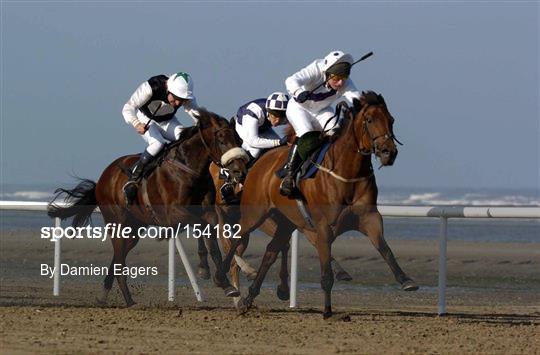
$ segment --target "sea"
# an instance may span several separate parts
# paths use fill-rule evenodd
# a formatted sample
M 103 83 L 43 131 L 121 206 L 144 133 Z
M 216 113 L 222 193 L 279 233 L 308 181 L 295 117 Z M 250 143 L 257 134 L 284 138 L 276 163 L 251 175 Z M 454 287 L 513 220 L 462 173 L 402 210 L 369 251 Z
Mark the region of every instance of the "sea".
M 433 206 L 513 206 L 540 207 L 540 189 L 520 189 L 434 188 L 387 187 L 379 185 L 379 197 L 378 201 L 379 205 Z M 448 220 L 448 239 L 471 242 L 497 242 L 540 243 L 540 219 L 460 219 L 456 218 Z M 384 217 L 385 239 L 417 240 L 434 240 L 438 238 L 440 221 L 436 218 L 396 218 Z M 55 188 L 60 187 L 44 184 L 1 184 L 0 189 L 0 200 L 11 201 L 35 201 L 48 202 L 53 198 Z M 53 225 L 53 221 L 43 212 L 22 212 L 1 210 L 0 215 L 0 231 L 29 229 L 38 230 L 42 227 Z M 94 215 L 93 222 L 96 226 L 102 224 L 100 215 Z M 350 235 L 362 237 L 360 233 Z M 68 185 L 62 187 L 73 187 Z

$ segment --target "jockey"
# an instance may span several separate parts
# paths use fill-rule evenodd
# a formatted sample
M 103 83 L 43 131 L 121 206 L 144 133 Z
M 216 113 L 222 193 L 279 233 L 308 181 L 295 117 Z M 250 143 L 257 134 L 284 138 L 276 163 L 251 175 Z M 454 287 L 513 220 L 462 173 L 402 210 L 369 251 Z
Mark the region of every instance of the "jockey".
M 174 114 L 181 106 L 189 116 L 197 123 L 198 107 L 196 100 L 193 94 L 193 82 L 189 74 L 180 71 L 170 76 L 160 75 L 152 77 L 139 86 L 124 106 L 122 112 L 124 118 L 127 123 L 133 126 L 147 143 L 147 147 L 133 167 L 128 181 L 123 187 L 128 203 L 136 196 L 137 189 L 136 184 L 141 177 L 144 169 L 163 148 L 169 142 L 179 139 L 183 127 Z
M 262 98 L 251 101 L 245 104 L 238 109 L 236 116 L 233 117 L 235 124 L 235 129 L 237 133 L 242 140 L 242 148 L 247 151 L 251 158 L 252 162 L 261 154 L 262 150 L 281 146 L 287 144 L 287 137 L 281 137 L 271 128 L 287 123 L 286 111 L 289 99 L 287 95 L 281 92 L 274 92 L 266 99 Z M 220 189 L 223 200 L 228 204 L 233 204 L 236 200 L 233 182 L 225 182 Z
M 263 98 L 251 101 L 239 108 L 235 117 L 235 127 L 236 131 L 242 140 L 242 148 L 249 152 L 252 158 L 257 158 L 262 150 L 287 144 L 286 137 L 281 137 L 271 128 L 287 123 L 286 112 L 289 97 L 283 93 L 279 92 L 274 92 L 266 99 Z
M 320 145 L 320 133 L 326 131 L 329 136 L 338 128 L 337 118 L 331 105 L 342 96 L 351 106 L 354 98 L 359 98 L 360 94 L 349 77 L 353 60 L 352 56 L 341 51 L 332 51 L 323 59 L 318 59 L 286 79 L 285 84 L 288 92 L 293 97 L 290 101 L 286 112 L 288 119 L 295 131 L 298 138 L 290 149 L 288 161 L 285 167 L 287 173 L 280 186 L 280 193 L 285 196 L 291 196 L 294 188 L 294 174 L 303 161 Z

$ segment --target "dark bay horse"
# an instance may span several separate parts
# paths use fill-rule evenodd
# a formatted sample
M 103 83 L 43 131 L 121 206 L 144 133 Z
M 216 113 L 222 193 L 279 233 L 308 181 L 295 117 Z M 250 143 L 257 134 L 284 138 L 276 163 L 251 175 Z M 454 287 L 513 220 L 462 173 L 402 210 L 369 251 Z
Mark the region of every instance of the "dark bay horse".
M 139 158 L 135 155 L 120 157 L 110 164 L 103 172 L 97 184 L 89 180 L 84 180 L 72 190 L 58 189 L 55 199 L 49 204 L 48 216 L 65 219 L 74 216 L 73 226 L 83 226 L 87 223 L 95 207 L 99 206 L 105 223 L 121 224 L 123 228 L 130 227 L 132 232 L 130 238 L 111 238 L 114 252 L 108 274 L 105 279 L 103 293 L 98 301 L 104 303 L 116 277 L 127 306 L 134 305 L 127 283 L 125 275 L 113 275 L 114 264 L 126 265 L 126 257 L 139 241 L 138 229 L 149 225 L 172 226 L 199 223 L 203 226 L 216 224 L 217 220 L 214 207 L 215 191 L 208 170 L 211 162 L 227 168 L 236 179 L 243 180 L 246 173 L 247 154 L 238 145 L 233 132 L 224 118 L 201 108 L 197 125 L 184 130 L 179 141 L 171 144 L 160 165 L 143 181 L 134 204 L 126 208 L 122 187 L 127 180 L 126 169 Z M 222 269 L 221 254 L 215 234 L 210 238 L 203 238 L 216 266 L 214 281 L 219 287 L 223 288 L 227 296 L 239 296 L 238 290 L 232 286 Z M 59 196 L 65 194 L 69 207 L 58 206 L 53 203 Z
M 377 209 L 377 199 L 378 191 L 371 161 L 371 154 L 375 154 L 383 166 L 392 166 L 397 155 L 397 148 L 394 141 L 393 126 L 394 119 L 389 112 L 383 97 L 371 91 L 362 94 L 360 100 L 355 100 L 353 109 L 348 112 L 340 135 L 331 146 L 314 178 L 301 181 L 299 187 L 307 209 L 311 215 L 313 226 L 308 222 L 299 211 L 296 201 L 283 196 L 279 192 L 280 179 L 274 173 L 281 167 L 287 156 L 287 148 L 278 148 L 262 156 L 256 164 L 251 168 L 244 185 L 240 206 L 240 222 L 243 235 L 249 233 L 264 223 L 268 217 L 276 222 L 277 229 L 268 245 L 255 279 L 249 289 L 249 294 L 239 302 L 239 310 L 245 312 L 259 293 L 261 285 L 268 270 L 275 261 L 278 254 L 287 244 L 294 229 L 298 229 L 314 242 L 319 255 L 321 271 L 321 284 L 325 297 L 323 317 L 327 318 L 332 315 L 331 300 L 331 291 L 334 281 L 331 263 L 331 245 L 337 236 L 349 230 L 357 230 L 366 235 L 388 264 L 395 277 L 404 290 L 415 290 L 419 287 L 402 271 L 384 238 L 382 218 Z M 228 270 L 237 245 L 241 244 L 241 240 L 235 240 L 224 261 L 224 268 Z

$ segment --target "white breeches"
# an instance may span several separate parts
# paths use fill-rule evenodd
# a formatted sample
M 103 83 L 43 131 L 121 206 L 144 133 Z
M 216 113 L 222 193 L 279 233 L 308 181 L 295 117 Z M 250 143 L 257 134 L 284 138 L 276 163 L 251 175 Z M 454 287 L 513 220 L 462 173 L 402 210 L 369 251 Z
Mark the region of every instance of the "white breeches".
M 152 121 L 149 126 L 147 130 L 142 137 L 147 142 L 148 146 L 146 149 L 152 156 L 156 156 L 167 143 L 175 141 L 179 139 L 180 134 L 184 127 L 176 118 L 172 118 L 172 119 L 158 123 L 159 122 Z
M 288 104 L 286 114 L 288 119 L 295 131 L 297 137 L 300 137 L 306 133 L 312 131 L 323 131 L 323 127 L 326 132 L 337 125 L 337 117 L 334 117 L 334 111 L 332 107 L 328 107 L 322 110 L 317 113 L 313 113 L 305 109 L 293 99 L 291 99 Z

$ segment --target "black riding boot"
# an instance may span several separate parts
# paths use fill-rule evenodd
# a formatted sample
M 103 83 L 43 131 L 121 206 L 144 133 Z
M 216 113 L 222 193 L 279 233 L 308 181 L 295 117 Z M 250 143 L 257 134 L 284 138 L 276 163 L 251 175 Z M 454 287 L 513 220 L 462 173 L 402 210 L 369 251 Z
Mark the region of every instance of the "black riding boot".
M 296 141 L 289 150 L 288 161 L 286 165 L 285 164 L 286 175 L 283 179 L 280 186 L 280 193 L 284 196 L 292 196 L 294 189 L 294 176 L 302 162 L 302 158 L 300 156 L 298 152 L 298 146 Z
M 129 178 L 125 185 L 123 186 L 123 190 L 125 195 L 126 205 L 131 204 L 137 195 L 137 185 L 142 176 L 145 167 L 152 161 L 153 157 L 151 154 L 145 151 L 140 155 L 139 159 L 133 167 Z

